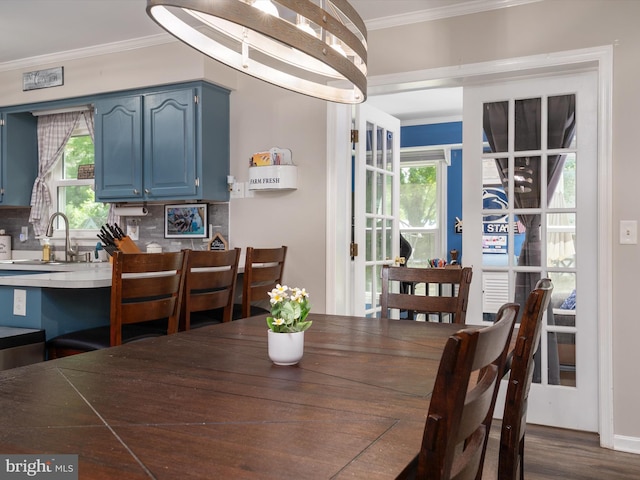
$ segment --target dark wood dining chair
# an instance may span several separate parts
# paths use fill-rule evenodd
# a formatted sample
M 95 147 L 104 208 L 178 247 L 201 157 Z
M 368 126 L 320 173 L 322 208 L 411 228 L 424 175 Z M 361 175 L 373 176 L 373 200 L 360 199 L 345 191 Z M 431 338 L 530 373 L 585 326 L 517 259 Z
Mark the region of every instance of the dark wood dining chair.
M 521 323 L 515 334 L 516 338 L 511 358 L 511 366 L 507 390 L 502 424 L 499 453 L 498 480 L 516 480 L 519 467 L 520 480 L 524 480 L 524 444 L 528 398 L 534 370 L 534 355 L 538 348 L 541 334 L 544 312 L 548 309 L 553 289 L 552 281 L 546 277 L 538 281 L 534 289 L 528 296 L 522 314 Z
M 415 314 L 422 313 L 428 316 L 432 314 L 438 314 L 441 319 L 445 316 L 451 316 L 451 323 L 465 324 L 469 290 L 472 277 L 472 271 L 471 267 L 427 268 L 396 267 L 384 265 L 382 269 L 382 287 L 380 299 L 382 317 L 389 317 L 389 308 L 407 312 L 407 319 L 415 319 Z M 415 285 L 425 283 L 425 295 L 416 294 Z M 400 286 L 409 284 L 413 285 L 412 292 L 408 292 Z M 394 284 L 399 285 L 394 290 Z
M 184 295 L 179 330 L 187 330 L 211 324 L 231 321 L 233 314 L 234 296 L 238 269 L 238 265 L 241 249 L 237 248 L 231 250 L 221 251 L 202 251 L 186 250 L 184 261 Z
M 286 245 L 278 248 L 259 248 L 247 247 L 243 277 L 242 304 L 235 306 L 234 319 L 269 313 L 268 306 L 268 293 L 278 284 L 282 284 L 283 274 L 287 251 Z M 257 302 L 261 303 L 266 306 L 254 305 Z
M 460 330 L 449 338 L 444 348 L 430 401 L 422 442 L 419 453 L 398 478 L 432 480 L 469 480 L 481 478 L 481 470 L 486 449 L 486 438 L 488 434 L 487 419 L 492 417 L 504 361 L 519 308 L 518 304 L 510 303 L 502 306 L 498 313 L 498 320 L 492 325 L 482 328 L 469 328 Z
M 183 252 L 151 253 L 128 253 L 116 252 L 113 256 L 112 279 L 110 301 L 110 325 L 77 331 L 58 336 L 47 342 L 48 359 L 52 359 L 104 348 L 156 336 L 176 333 L 178 329 L 178 318 L 181 306 L 183 283 Z

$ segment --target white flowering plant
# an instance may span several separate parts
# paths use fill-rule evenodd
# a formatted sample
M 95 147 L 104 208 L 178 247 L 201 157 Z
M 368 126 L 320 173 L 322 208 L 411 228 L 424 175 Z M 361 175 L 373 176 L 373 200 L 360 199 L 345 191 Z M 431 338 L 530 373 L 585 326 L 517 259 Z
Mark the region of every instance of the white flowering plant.
M 269 293 L 271 308 L 271 315 L 266 318 L 269 329 L 276 333 L 289 333 L 305 331 L 311 326 L 312 321 L 307 321 L 306 319 L 310 311 L 309 296 L 304 288 L 290 288 L 279 284 Z

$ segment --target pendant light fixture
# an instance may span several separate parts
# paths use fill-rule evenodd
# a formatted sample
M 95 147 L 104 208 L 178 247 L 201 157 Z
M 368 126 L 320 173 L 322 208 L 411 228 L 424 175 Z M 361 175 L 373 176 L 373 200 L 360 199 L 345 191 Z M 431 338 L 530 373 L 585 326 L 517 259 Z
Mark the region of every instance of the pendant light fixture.
M 156 23 L 180 40 L 210 57 L 247 74 L 281 87 L 310 96 L 338 103 L 355 104 L 366 101 L 367 48 L 366 29 L 363 21 L 347 0 L 147 0 L 147 13 Z

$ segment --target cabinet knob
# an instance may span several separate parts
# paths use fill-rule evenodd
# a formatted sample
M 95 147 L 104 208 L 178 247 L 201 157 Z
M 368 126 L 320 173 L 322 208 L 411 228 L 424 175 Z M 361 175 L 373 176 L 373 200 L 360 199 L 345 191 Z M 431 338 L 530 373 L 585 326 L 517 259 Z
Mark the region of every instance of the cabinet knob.
M 139 195 L 140 192 L 136 189 L 134 189 L 133 192 L 134 195 Z
M 148 189 L 144 189 L 144 193 L 147 195 L 148 195 L 152 192 Z

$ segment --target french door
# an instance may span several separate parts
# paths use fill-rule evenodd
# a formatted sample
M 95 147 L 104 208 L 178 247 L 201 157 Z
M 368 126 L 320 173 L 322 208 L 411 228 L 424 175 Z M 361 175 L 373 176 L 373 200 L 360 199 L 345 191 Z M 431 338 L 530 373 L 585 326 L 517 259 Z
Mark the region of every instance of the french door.
M 354 314 L 360 316 L 376 316 L 380 310 L 379 299 L 381 288 L 381 269 L 383 264 L 393 264 L 399 253 L 399 229 L 398 225 L 400 138 L 400 121 L 389 115 L 366 104 L 361 104 L 356 108 L 355 121 L 355 128 L 358 132 L 358 140 L 355 144 L 353 168 L 353 204 L 352 243 L 357 246 L 352 252 Z
M 474 269 L 467 321 L 492 321 L 500 304 L 511 301 L 522 303 L 538 278 L 550 277 L 554 286 L 551 306 L 545 315 L 528 409 L 528 422 L 591 431 L 598 430 L 597 269 L 597 73 L 587 72 L 464 88 L 463 180 L 463 262 Z M 502 396 L 496 406 L 496 415 L 502 411 Z

